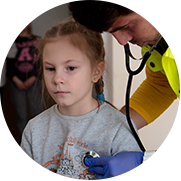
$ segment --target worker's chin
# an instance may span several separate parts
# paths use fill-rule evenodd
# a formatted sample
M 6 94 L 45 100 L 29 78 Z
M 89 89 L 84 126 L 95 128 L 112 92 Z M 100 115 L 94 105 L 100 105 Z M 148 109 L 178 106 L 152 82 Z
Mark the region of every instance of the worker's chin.
M 137 43 L 138 46 L 142 47 L 148 44 L 147 42 L 143 42 L 141 43 Z
M 142 47 L 148 44 L 148 42 L 144 41 L 133 41 L 135 40 L 129 42 L 140 47 Z

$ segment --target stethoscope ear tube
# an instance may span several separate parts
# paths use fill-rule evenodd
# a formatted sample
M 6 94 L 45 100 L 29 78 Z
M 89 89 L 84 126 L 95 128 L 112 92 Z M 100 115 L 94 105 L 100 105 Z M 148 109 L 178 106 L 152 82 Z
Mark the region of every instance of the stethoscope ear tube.
M 171 21 L 173 10 L 173 5 L 171 1 L 172 0 L 168 0 L 168 1 L 170 4 L 170 14 L 167 22 L 164 29 L 163 30 L 161 34 L 158 39 L 148 52 L 146 52 L 140 65 L 138 69 L 134 71 L 131 70 L 129 61 L 129 57 L 135 59 L 131 53 L 130 49 L 129 48 L 129 44 L 124 45 L 124 47 L 126 58 L 126 68 L 129 74 L 127 87 L 126 94 L 126 115 L 128 123 L 138 144 L 139 144 L 141 150 L 144 151 L 145 151 L 145 149 L 138 136 L 132 124 L 129 114 L 129 100 L 130 94 L 131 84 L 133 77 L 133 75 L 136 75 L 140 73 L 144 67 L 146 63 L 146 62 L 150 56 L 152 51 L 154 50 L 156 46 L 160 41 L 165 33 L 167 29 L 168 28 Z
M 151 52 L 146 52 L 144 56 L 143 55 L 143 59 L 138 69 L 134 71 L 131 70 L 130 67 L 129 57 L 133 57 L 131 58 L 135 59 L 132 55 L 129 48 L 129 44 L 125 44 L 127 45 L 124 45 L 124 47 L 126 58 L 126 68 L 129 74 L 133 76 L 134 75 L 136 75 L 140 73 L 143 69 L 146 63 L 146 62 L 150 56 L 151 54 Z
M 145 149 L 139 137 L 134 128 L 130 118 L 129 108 L 129 104 L 130 90 L 131 85 L 133 76 L 130 74 L 128 80 L 126 95 L 126 113 L 127 121 L 130 127 L 134 137 L 135 137 L 136 140 L 140 148 L 144 153 Z
M 144 56 L 142 61 L 138 69 L 134 71 L 131 70 L 130 67 L 129 57 L 130 55 L 129 45 L 127 43 L 124 47 L 126 58 L 126 67 L 129 74 L 127 86 L 126 95 L 126 114 L 127 120 L 134 137 L 135 137 L 136 140 L 141 150 L 144 152 L 146 151 L 137 133 L 134 128 L 130 118 L 129 107 L 129 100 L 131 87 L 133 75 L 135 75 L 141 72 L 145 65 L 147 60 L 148 60 L 149 56 L 150 58 L 151 53 L 147 52 L 146 53 Z

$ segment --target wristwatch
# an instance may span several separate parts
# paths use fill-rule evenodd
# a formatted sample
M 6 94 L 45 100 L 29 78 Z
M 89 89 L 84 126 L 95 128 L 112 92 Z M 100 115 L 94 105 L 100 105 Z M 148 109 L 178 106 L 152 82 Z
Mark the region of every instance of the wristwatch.
M 156 157 L 156 152 L 154 151 L 145 151 L 143 158 L 143 166 L 139 169 L 141 178 L 146 180 L 147 181 L 162 181 L 163 175 L 164 175 L 163 168 L 158 162 L 157 158 Z

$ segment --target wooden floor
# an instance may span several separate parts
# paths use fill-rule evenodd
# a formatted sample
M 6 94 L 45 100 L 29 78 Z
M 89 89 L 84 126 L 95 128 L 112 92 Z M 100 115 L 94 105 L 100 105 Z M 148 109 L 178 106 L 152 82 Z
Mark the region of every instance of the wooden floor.
M 0 181 L 12 181 L 13 177 L 11 176 L 2 176 L 1 178 L 0 176 Z

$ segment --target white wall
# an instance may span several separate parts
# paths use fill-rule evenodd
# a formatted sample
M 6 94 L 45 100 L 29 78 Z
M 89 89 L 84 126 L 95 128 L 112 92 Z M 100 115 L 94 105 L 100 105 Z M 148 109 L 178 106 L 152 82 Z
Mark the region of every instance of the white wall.
M 113 72 L 113 65 L 112 61 L 113 53 L 113 49 L 112 42 L 113 40 L 111 35 L 107 33 L 103 33 L 102 35 L 104 40 L 104 45 L 106 52 L 106 61 L 105 68 L 103 76 L 104 84 L 105 84 L 104 87 L 104 92 L 106 100 L 112 103 L 113 103 L 113 95 L 114 97 L 113 90 L 113 75 L 114 77 Z
M 20 11 L 27 11 L 30 15 L 32 21 L 33 33 L 37 35 L 42 36 L 45 31 L 52 26 L 58 23 L 62 20 L 69 16 L 69 13 L 67 5 L 68 4 L 68 0 L 4 0 L 5 6 L 5 14 L 3 18 L 3 25 L 7 28 L 12 32 L 13 28 L 14 18 L 16 14 Z

